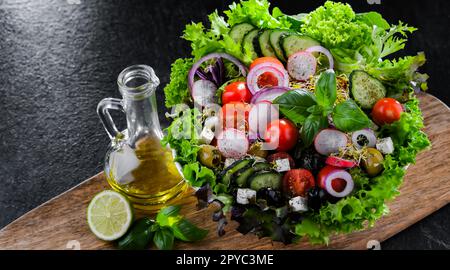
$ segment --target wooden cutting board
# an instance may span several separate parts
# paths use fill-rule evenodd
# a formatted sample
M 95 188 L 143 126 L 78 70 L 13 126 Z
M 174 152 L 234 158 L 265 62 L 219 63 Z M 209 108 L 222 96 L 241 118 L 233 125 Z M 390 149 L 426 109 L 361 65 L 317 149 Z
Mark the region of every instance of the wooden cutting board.
M 311 246 L 306 240 L 297 244 L 285 245 L 273 242 L 267 238 L 259 239 L 252 234 L 242 235 L 234 230 L 238 223 L 230 222 L 226 228 L 227 232 L 225 236 L 218 237 L 216 231 L 216 223 L 211 220 L 212 209 L 196 210 L 196 200 L 191 191 L 179 202 L 183 207 L 183 213 L 196 224 L 210 230 L 206 239 L 196 243 L 180 243 L 176 245 L 176 249 L 309 249 L 313 248 L 350 249 L 366 249 L 369 241 L 373 243 L 380 242 L 392 236 L 449 203 L 450 199 L 450 135 L 450 109 L 435 97 L 427 94 L 421 94 L 419 98 L 425 119 L 426 131 L 431 140 L 433 145 L 431 150 L 421 153 L 417 158 L 417 163 L 409 167 L 400 195 L 393 201 L 388 203 L 391 211 L 388 215 L 379 220 L 375 226 L 367 230 L 346 235 L 341 235 L 333 237 L 329 246 Z M 4 228 L 0 232 L 0 249 L 111 249 L 115 247 L 111 244 L 97 239 L 89 230 L 86 220 L 86 212 L 87 206 L 92 197 L 98 192 L 109 187 L 102 172 L 66 192 L 56 197 L 24 215 Z

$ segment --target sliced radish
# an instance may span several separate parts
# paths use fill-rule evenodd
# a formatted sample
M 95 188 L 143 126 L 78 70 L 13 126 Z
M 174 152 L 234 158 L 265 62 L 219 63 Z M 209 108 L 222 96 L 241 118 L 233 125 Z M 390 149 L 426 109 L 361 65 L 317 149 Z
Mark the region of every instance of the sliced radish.
M 254 104 L 258 103 L 262 101 L 266 101 L 273 102 L 274 99 L 290 90 L 290 88 L 288 87 L 273 87 L 269 88 L 263 89 L 252 96 L 251 103 Z
M 352 133 L 352 142 L 355 146 L 356 148 L 360 149 L 365 146 L 370 147 L 375 147 L 377 139 L 373 130 L 366 128 L 368 129 L 364 129 L 356 131 Z
M 335 129 L 322 129 L 316 136 L 314 140 L 314 145 L 317 152 L 323 155 L 328 156 L 333 153 L 338 153 L 340 148 L 344 148 L 348 142 L 346 134 L 342 132 Z
M 305 50 L 306 51 L 311 53 L 316 52 L 322 53 L 323 54 L 328 58 L 329 66 L 330 69 L 333 69 L 334 65 L 334 61 L 332 55 L 329 50 L 321 46 L 312 46 Z
M 269 73 L 277 78 L 278 85 L 273 87 L 289 87 L 289 75 L 282 65 L 276 64 L 268 62 L 263 62 L 263 63 L 256 65 L 252 68 L 248 74 L 247 79 L 247 85 L 250 91 L 254 95 L 263 89 L 259 87 L 258 81 L 260 76 L 264 74 Z
M 343 168 L 352 168 L 358 165 L 357 162 L 354 161 L 332 156 L 330 156 L 326 159 L 325 163 L 332 166 Z
M 214 103 L 214 99 L 217 88 L 217 86 L 212 82 L 208 80 L 198 80 L 194 82 L 192 90 L 192 95 L 194 102 L 197 106 L 199 106 L 203 107 L 209 104 Z
M 295 79 L 300 81 L 304 81 L 308 80 L 311 76 L 315 74 L 317 65 L 317 61 L 313 54 L 309 52 L 305 51 L 301 51 L 292 55 L 288 58 L 287 65 L 288 72 L 291 77 Z
M 232 128 L 227 128 L 217 136 L 217 146 L 222 155 L 228 158 L 235 158 L 235 159 L 243 157 L 247 153 L 249 146 L 249 142 L 246 136 L 245 132 Z
M 279 113 L 278 108 L 268 101 L 265 100 L 253 105 L 249 113 L 248 119 L 249 129 L 249 139 L 255 139 L 260 138 L 266 131 L 269 124 L 274 120 L 279 118 Z
M 344 197 L 350 194 L 354 187 L 354 183 L 351 175 L 347 171 L 340 169 L 336 169 L 329 172 L 324 181 L 324 187 L 327 192 L 332 196 L 340 198 Z

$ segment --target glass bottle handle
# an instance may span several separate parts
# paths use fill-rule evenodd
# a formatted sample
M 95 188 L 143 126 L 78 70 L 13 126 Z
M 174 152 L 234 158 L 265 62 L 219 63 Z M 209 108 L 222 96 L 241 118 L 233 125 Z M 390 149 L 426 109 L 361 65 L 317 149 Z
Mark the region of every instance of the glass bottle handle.
M 98 103 L 97 110 L 97 114 L 98 114 L 103 125 L 111 140 L 115 139 L 118 135 L 120 136 L 121 134 L 117 128 L 109 112 L 109 110 L 118 110 L 124 112 L 122 101 L 121 99 L 111 98 L 106 98 L 102 100 Z

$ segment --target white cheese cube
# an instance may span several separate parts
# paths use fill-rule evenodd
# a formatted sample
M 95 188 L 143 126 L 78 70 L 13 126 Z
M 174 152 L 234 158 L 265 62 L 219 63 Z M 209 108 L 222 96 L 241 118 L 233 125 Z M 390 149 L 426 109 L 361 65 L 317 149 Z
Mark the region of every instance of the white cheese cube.
M 281 172 L 289 171 L 291 168 L 290 169 L 289 159 L 285 158 L 287 159 L 279 159 L 275 160 L 276 166 L 276 171 Z
M 210 144 L 212 140 L 213 140 L 215 135 L 213 131 L 210 129 L 206 127 L 204 129 L 203 127 L 202 133 L 201 131 L 199 142 L 203 144 Z
M 390 137 L 386 137 L 386 138 L 379 139 L 376 144 L 376 147 L 381 153 L 386 154 L 392 154 L 394 150 L 394 147 L 392 139 Z
M 255 200 L 256 198 L 256 191 L 251 189 L 245 188 L 239 188 L 237 191 L 237 195 L 236 199 L 238 204 L 244 204 L 242 205 L 249 204 L 251 200 Z
M 228 167 L 236 161 L 236 159 L 230 158 L 226 158 L 224 162 L 224 168 L 227 168 Z
M 289 200 L 289 205 L 294 212 L 304 212 L 308 211 L 307 203 L 307 199 L 303 197 L 299 196 L 298 196 Z

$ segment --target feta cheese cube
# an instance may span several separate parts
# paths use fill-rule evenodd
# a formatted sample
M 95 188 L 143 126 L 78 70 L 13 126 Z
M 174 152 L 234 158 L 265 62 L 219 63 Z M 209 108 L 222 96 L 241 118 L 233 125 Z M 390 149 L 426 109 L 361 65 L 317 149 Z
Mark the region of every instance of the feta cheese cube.
M 294 212 L 304 212 L 308 211 L 307 203 L 307 199 L 301 196 L 297 196 L 289 200 L 289 205 Z
M 394 146 L 391 137 L 387 137 L 385 138 L 379 139 L 376 144 L 376 147 L 381 153 L 386 154 L 392 154 L 394 150 Z
M 290 169 L 289 159 L 285 158 L 287 159 L 279 159 L 275 160 L 276 166 L 276 171 L 281 172 L 289 171 L 291 168 Z
M 199 142 L 203 144 L 210 144 L 212 140 L 213 140 L 215 135 L 214 132 L 210 129 L 206 127 L 204 127 L 200 135 L 200 137 Z
M 226 158 L 224 162 L 224 168 L 227 168 L 228 167 L 236 161 L 236 159 L 232 158 Z
M 237 194 L 236 199 L 238 204 L 244 204 L 242 205 L 249 204 L 253 199 L 253 202 L 256 198 L 256 191 L 251 189 L 245 188 L 240 188 L 237 190 Z

